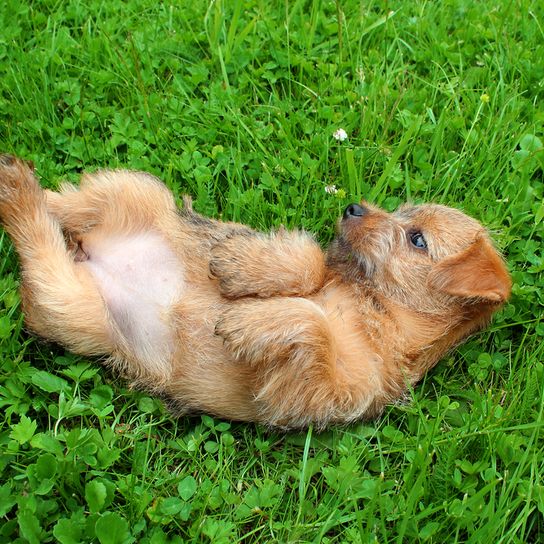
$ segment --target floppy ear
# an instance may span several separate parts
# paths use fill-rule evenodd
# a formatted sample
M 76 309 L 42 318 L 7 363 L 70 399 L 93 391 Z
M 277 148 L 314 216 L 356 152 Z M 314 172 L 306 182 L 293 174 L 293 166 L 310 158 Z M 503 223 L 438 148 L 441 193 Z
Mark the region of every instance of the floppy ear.
M 489 241 L 485 237 L 480 237 L 465 250 L 447 258 L 436 264 L 431 270 L 428 280 L 430 286 L 452 296 L 467 298 L 478 298 L 493 303 L 503 303 L 508 297 L 511 290 L 511 281 L 506 266 Z

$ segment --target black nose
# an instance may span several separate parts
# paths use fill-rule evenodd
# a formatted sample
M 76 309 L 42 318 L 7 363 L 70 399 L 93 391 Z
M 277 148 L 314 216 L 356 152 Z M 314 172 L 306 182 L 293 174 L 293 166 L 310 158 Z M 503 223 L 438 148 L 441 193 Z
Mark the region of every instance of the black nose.
M 359 217 L 363 216 L 366 212 L 365 208 L 357 204 L 350 204 L 345 210 L 343 215 L 343 219 L 346 219 L 352 217 Z

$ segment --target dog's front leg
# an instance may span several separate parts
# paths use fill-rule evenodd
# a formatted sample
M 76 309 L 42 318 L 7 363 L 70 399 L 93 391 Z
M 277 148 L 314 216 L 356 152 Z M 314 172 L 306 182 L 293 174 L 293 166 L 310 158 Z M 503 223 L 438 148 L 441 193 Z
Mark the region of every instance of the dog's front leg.
M 323 252 L 315 240 L 308 234 L 298 231 L 287 231 L 283 229 L 276 233 L 266 234 L 247 232 L 233 234 L 215 246 L 212 250 L 210 269 L 212 275 L 218 278 L 220 291 L 226 298 L 237 298 L 247 296 L 255 296 L 266 298 L 276 296 L 307 296 L 322 287 L 325 276 L 325 260 Z
M 222 337 L 227 348 L 236 359 L 252 365 L 282 365 L 285 361 L 299 359 L 312 351 L 312 357 L 320 360 L 322 365 L 327 366 L 329 360 L 334 358 L 333 340 L 326 316 L 318 305 L 311 301 L 301 298 L 287 297 L 267 300 L 250 299 L 234 303 L 222 313 L 215 327 L 216 334 Z
M 262 421 L 267 424 L 289 428 L 300 428 L 312 423 L 321 428 L 334 421 L 343 421 L 362 416 L 372 401 L 372 391 L 355 376 L 346 375 L 345 369 L 338 360 L 337 341 L 332 331 L 325 313 L 314 302 L 301 298 L 287 297 L 267 300 L 247 300 L 236 303 L 223 314 L 216 327 L 216 333 L 223 338 L 226 347 L 240 364 L 249 364 L 254 370 L 256 378 L 255 398 Z
M 60 226 L 48 212 L 43 192 L 27 163 L 10 155 L 0 155 L 0 219 L 11 238 L 19 255 L 23 271 L 22 297 L 27 325 L 39 335 L 62 344 L 75 352 L 89 355 L 111 353 L 114 349 L 108 324 L 108 312 L 92 278 L 86 269 L 76 265 L 68 253 Z

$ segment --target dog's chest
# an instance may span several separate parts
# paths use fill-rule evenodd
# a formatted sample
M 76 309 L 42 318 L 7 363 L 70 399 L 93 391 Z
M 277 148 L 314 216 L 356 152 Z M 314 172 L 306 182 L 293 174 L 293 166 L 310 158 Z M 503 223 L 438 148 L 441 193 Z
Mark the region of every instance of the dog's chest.
M 149 231 L 137 233 L 104 237 L 95 236 L 83 241 L 82 248 L 88 258 L 80 264 L 89 269 L 97 282 L 98 286 L 112 317 L 128 344 L 132 346 L 137 356 L 146 359 L 162 355 L 167 356 L 172 347 L 171 334 L 166 321 L 168 309 L 182 295 L 185 288 L 183 267 L 166 242 L 158 233 Z

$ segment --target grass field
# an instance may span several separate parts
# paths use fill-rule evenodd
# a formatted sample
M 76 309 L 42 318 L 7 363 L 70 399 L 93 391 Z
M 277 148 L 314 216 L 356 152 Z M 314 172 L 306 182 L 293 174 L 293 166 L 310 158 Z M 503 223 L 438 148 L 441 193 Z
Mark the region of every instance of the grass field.
M 489 328 L 446 357 L 413 393 L 411 402 L 389 408 L 381 419 L 318 433 L 281 434 L 256 426 L 201 417 L 172 419 L 158 400 L 130 390 L 95 363 L 34 339 L 25 332 L 19 306 L 17 260 L 9 239 L 0 233 L 0 542 L 120 543 L 253 542 L 401 543 L 405 542 L 544 543 L 544 264 L 542 248 L 544 233 L 544 4 L 537 0 L 490 1 L 220 0 L 164 3 L 148 0 L 4 1 L 0 14 L 0 149 L 34 160 L 44 186 L 56 187 L 61 179 L 75 180 L 83 169 L 124 166 L 160 175 L 177 196 L 190 192 L 200 212 L 266 229 L 284 224 L 313 231 L 324 244 L 332 237 L 335 220 L 345 205 L 363 197 L 393 210 L 403 200 L 439 202 L 458 207 L 486 223 L 507 259 L 514 278 L 513 297 Z M 332 137 L 339 127 L 348 133 L 345 142 Z

